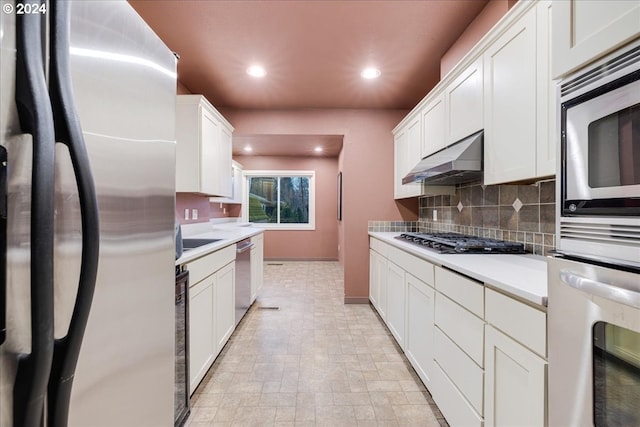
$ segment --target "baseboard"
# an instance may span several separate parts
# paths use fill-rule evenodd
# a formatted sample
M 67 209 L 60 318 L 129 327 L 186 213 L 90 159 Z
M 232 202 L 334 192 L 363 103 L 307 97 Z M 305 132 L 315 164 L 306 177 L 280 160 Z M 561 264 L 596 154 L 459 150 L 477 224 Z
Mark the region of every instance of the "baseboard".
M 369 298 L 367 297 L 346 297 L 345 295 L 344 300 L 344 304 L 369 304 Z

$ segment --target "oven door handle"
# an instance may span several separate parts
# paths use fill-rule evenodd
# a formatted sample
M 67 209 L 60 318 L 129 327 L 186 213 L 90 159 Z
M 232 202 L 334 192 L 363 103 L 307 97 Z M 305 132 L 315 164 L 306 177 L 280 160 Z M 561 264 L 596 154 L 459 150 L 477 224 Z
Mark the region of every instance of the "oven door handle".
M 612 301 L 636 308 L 640 308 L 640 293 L 627 289 L 600 282 L 574 273 L 566 270 L 560 270 L 560 278 L 562 282 L 575 289 Z

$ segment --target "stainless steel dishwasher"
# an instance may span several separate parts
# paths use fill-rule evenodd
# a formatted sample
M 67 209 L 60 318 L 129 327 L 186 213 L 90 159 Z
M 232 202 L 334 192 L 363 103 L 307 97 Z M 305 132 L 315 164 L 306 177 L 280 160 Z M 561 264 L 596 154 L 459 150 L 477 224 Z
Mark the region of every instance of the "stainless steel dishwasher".
M 254 245 L 250 239 L 245 239 L 237 243 L 236 250 L 236 266 L 235 289 L 235 323 L 237 325 L 248 310 L 251 304 L 251 276 L 250 255 L 251 249 Z

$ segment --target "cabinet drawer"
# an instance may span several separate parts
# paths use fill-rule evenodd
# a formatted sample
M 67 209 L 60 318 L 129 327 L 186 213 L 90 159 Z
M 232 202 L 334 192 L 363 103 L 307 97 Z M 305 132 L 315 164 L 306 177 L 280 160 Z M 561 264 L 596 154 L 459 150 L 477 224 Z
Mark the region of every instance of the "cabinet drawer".
M 484 374 L 482 369 L 447 337 L 437 328 L 435 328 L 434 347 L 435 359 L 442 369 L 459 390 L 466 398 L 477 412 L 482 415 L 483 409 L 483 386 Z
M 381 255 L 386 258 L 388 257 L 388 253 L 391 247 L 390 245 L 379 240 L 375 239 L 371 239 L 370 242 L 370 247 Z
M 212 274 L 235 259 L 236 251 L 236 244 L 231 245 L 221 249 L 186 264 L 189 271 L 189 277 L 190 287 L 196 284 L 206 277 Z
M 379 250 L 378 248 L 381 242 L 378 240 L 372 237 L 370 237 L 370 249 L 375 250 L 373 251 L 379 252 Z
M 434 265 L 422 259 L 394 247 L 389 247 L 387 255 L 388 259 L 393 262 L 407 272 L 424 282 L 432 286 L 434 285 Z
M 447 296 L 481 318 L 484 318 L 484 285 L 460 275 L 440 267 L 435 267 L 435 288 L 441 293 Z
M 486 320 L 495 327 L 540 355 L 546 358 L 546 313 L 518 301 L 491 289 L 486 289 Z
M 481 367 L 483 367 L 484 341 L 484 321 L 440 293 L 436 291 L 435 312 L 435 324 L 469 356 Z
M 433 381 L 432 380 L 433 387 L 432 396 L 450 426 L 483 427 L 483 419 L 473 408 L 443 371 L 436 361 L 434 364 Z

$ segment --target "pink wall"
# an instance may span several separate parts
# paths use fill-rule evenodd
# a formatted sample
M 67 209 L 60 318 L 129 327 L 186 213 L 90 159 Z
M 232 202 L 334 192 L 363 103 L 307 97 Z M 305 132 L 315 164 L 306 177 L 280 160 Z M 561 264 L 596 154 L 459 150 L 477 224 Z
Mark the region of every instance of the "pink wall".
M 218 202 L 210 202 L 209 197 L 193 193 L 176 193 L 176 216 L 179 220 L 181 224 L 185 224 L 207 222 L 210 218 L 239 217 L 241 214 L 241 205 L 233 204 L 221 204 Z M 192 209 L 198 209 L 198 220 L 192 220 Z M 184 213 L 185 209 L 189 209 L 189 220 L 185 220 Z
M 338 260 L 337 187 L 338 159 L 323 157 L 287 157 L 265 156 L 238 156 L 233 158 L 242 164 L 245 171 L 252 170 L 315 170 L 315 215 L 315 230 L 297 230 L 293 231 L 279 230 L 265 230 L 264 250 L 266 259 L 299 259 Z
M 467 53 L 508 11 L 515 3 L 516 0 L 490 0 L 480 13 L 471 23 L 463 33 L 442 57 L 440 63 L 441 71 L 440 75 L 443 79 Z
M 291 134 L 344 135 L 343 152 L 337 162 L 343 174 L 343 220 L 338 232 L 345 275 L 345 303 L 368 303 L 368 220 L 403 220 L 400 209 L 393 199 L 393 137 L 391 131 L 409 111 L 403 110 L 370 110 L 342 109 L 324 110 L 318 109 L 296 110 L 237 110 L 220 108 L 221 112 L 235 128 L 235 134 Z
M 209 198 L 201 195 L 189 193 L 176 193 L 176 215 L 181 224 L 185 224 L 207 222 L 210 217 L 210 213 Z M 198 209 L 198 219 L 196 220 L 191 219 L 192 217 L 192 209 Z M 184 213 L 185 209 L 189 209 L 189 220 L 185 220 L 185 216 Z

